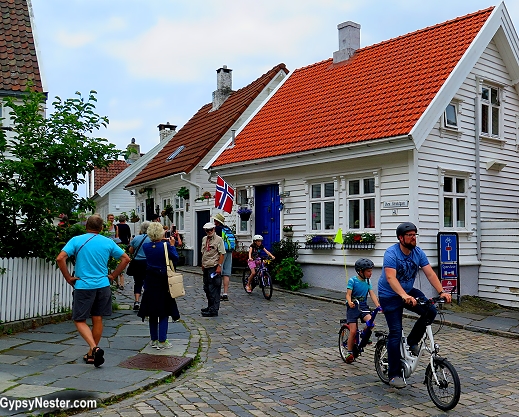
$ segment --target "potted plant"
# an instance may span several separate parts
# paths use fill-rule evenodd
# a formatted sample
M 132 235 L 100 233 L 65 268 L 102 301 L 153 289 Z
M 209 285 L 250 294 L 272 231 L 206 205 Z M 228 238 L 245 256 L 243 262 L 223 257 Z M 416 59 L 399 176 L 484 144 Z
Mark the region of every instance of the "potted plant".
M 347 232 L 343 237 L 344 247 L 348 249 L 362 249 L 366 250 L 375 248 L 376 235 L 367 232 L 363 233 L 351 232 Z
M 186 187 L 182 187 L 178 190 L 177 195 L 178 196 L 187 200 L 188 198 L 189 200 L 189 189 Z
M 293 226 L 291 225 L 284 225 L 282 229 L 283 231 L 284 236 L 288 237 L 292 237 L 294 232 L 293 231 Z
M 207 191 L 203 193 L 203 195 L 195 199 L 195 201 L 207 201 L 212 197 L 210 192 L 208 191 Z
M 329 236 L 315 235 L 306 235 L 305 249 L 334 249 L 335 247 L 334 237 Z
M 252 212 L 252 210 L 251 209 L 247 207 L 241 206 L 237 211 L 237 212 L 240 217 L 242 221 L 247 221 L 250 219 Z
M 138 215 L 137 214 L 135 209 L 131 209 L 133 210 L 130 210 L 129 217 L 131 222 L 134 223 L 138 222 L 140 219 Z
M 171 204 L 167 204 L 164 209 L 163 211 L 165 216 L 163 216 L 163 217 L 167 216 L 172 223 L 173 219 L 173 208 Z

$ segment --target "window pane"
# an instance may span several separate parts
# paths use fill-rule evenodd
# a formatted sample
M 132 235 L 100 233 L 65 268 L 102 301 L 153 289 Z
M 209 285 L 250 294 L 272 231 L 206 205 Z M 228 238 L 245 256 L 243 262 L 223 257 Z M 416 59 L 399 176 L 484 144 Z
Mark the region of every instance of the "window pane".
M 457 198 L 456 201 L 456 211 L 457 223 L 457 227 L 465 227 L 465 199 L 461 198 Z
M 325 202 L 324 205 L 324 229 L 334 229 L 334 202 Z
M 182 211 L 183 212 L 179 212 L 178 222 L 176 226 L 177 226 L 177 229 L 182 230 L 184 230 L 184 212 Z
M 449 104 L 446 109 L 445 112 L 446 121 L 446 125 L 450 126 L 454 126 L 457 127 L 457 123 L 456 106 L 452 104 Z
M 324 197 L 333 197 L 334 195 L 334 183 L 325 183 L 324 186 Z
M 368 178 L 370 179 L 365 179 L 363 180 L 364 192 L 366 194 L 374 193 L 375 191 L 375 182 L 374 178 Z
M 312 185 L 312 198 L 321 198 L 321 184 L 315 184 L 317 185 Z
M 319 203 L 312 203 L 312 230 L 320 230 L 321 228 L 321 204 Z
M 239 205 L 243 205 L 247 204 L 247 190 L 239 190 L 238 193 L 238 197 L 237 202 Z
M 375 201 L 374 197 L 369 199 L 364 199 L 364 227 L 367 228 L 375 228 Z
M 360 194 L 360 182 L 359 180 L 355 180 L 353 181 L 349 181 L 349 195 L 356 195 Z
M 492 88 L 491 91 L 491 104 L 495 105 L 499 105 L 498 100 L 498 89 Z
M 445 198 L 444 201 L 444 227 L 452 227 L 453 225 L 453 202 L 452 198 Z
M 489 89 L 487 88 L 482 88 L 482 100 L 489 100 Z
M 489 124 L 488 115 L 488 105 L 484 105 L 483 103 L 481 110 L 481 132 L 484 133 L 489 133 L 488 122 Z
M 444 192 L 453 192 L 453 178 L 451 177 L 445 177 L 444 180 Z
M 351 200 L 349 203 L 349 228 L 352 229 L 359 229 L 360 227 L 360 200 Z
M 492 107 L 492 134 L 495 135 L 499 135 L 499 108 L 497 107 Z
M 456 193 L 461 193 L 461 194 L 465 193 L 465 181 L 464 179 L 456 178 Z
M 242 220 L 240 220 L 240 231 L 242 232 L 246 232 L 248 231 L 247 224 L 248 226 L 248 221 Z

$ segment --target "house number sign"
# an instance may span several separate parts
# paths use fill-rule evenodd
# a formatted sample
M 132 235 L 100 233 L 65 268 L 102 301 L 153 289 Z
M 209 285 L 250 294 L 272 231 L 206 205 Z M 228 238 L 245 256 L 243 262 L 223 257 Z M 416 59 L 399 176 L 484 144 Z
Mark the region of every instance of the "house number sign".
M 407 200 L 402 200 L 400 201 L 389 201 L 383 202 L 383 207 L 381 208 L 388 209 L 394 209 L 398 208 L 409 207 L 409 201 Z

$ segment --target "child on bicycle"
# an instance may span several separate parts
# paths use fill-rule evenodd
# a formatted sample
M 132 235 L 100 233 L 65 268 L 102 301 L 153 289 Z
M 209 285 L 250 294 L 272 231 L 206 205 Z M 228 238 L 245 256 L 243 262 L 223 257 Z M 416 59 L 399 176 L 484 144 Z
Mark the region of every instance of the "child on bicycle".
M 252 292 L 251 284 L 254 277 L 256 273 L 256 269 L 259 264 L 259 260 L 256 259 L 260 257 L 261 251 L 264 251 L 270 258 L 275 259 L 275 257 L 266 249 L 262 243 L 263 239 L 262 235 L 253 235 L 253 243 L 250 245 L 248 255 L 248 265 L 251 272 L 245 289 L 248 293 Z
M 369 307 L 367 303 L 367 298 L 368 292 L 376 307 L 380 305 L 378 299 L 373 290 L 370 281 L 374 264 L 370 259 L 364 258 L 360 258 L 355 263 L 355 269 L 357 276 L 352 277 L 348 280 L 346 296 L 347 306 L 347 320 L 350 330 L 347 345 L 348 353 L 346 357 L 346 363 L 352 363 L 355 359 L 353 352 L 357 330 L 357 322 L 359 318 L 364 322 L 370 321 L 371 317 Z

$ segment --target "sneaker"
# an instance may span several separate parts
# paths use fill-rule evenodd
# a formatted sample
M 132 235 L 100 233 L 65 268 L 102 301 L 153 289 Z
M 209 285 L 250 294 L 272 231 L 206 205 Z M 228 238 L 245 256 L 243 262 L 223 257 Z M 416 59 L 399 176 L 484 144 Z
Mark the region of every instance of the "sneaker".
M 220 300 L 224 301 L 228 301 L 229 299 L 227 294 L 223 294 L 223 296 L 222 294 Z
M 158 342 L 157 350 L 169 349 L 173 347 L 173 345 L 167 340 L 163 342 Z
M 407 384 L 406 384 L 405 380 L 401 377 L 397 376 L 398 377 L 394 377 L 389 381 L 389 385 L 395 388 L 400 389 L 405 388 Z
M 202 308 L 201 311 L 201 313 L 205 313 L 209 311 L 209 307 L 205 307 L 207 308 Z
M 414 346 L 410 346 L 409 350 L 411 353 L 413 355 L 418 357 L 420 353 L 420 346 L 418 345 L 412 345 Z
M 346 357 L 346 363 L 350 364 L 354 362 L 355 358 L 352 352 L 348 352 L 347 356 Z
M 140 303 L 139 302 L 135 302 L 133 308 L 133 310 L 137 311 L 137 309 L 138 311 L 140 307 Z
M 150 344 L 151 347 L 154 348 L 158 349 L 158 342 L 159 344 L 158 340 L 152 340 Z

